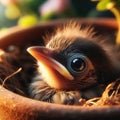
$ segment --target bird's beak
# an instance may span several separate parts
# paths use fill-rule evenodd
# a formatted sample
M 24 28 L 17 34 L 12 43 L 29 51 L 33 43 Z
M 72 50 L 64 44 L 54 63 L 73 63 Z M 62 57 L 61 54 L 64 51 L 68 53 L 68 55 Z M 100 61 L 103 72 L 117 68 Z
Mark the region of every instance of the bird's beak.
M 53 51 L 47 48 L 40 46 L 36 46 L 32 47 L 29 47 L 27 50 L 38 62 L 43 63 L 41 64 L 48 67 L 46 68 L 51 68 L 55 70 L 65 78 L 68 80 L 73 80 L 73 77 L 65 67 L 60 63 L 53 58 L 51 56 Z M 52 69 L 48 69 L 50 70 Z

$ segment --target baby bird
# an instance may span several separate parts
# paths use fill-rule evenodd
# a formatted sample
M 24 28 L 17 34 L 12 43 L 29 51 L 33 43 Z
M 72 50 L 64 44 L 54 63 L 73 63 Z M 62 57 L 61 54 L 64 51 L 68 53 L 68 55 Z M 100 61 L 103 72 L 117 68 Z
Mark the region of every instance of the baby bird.
M 81 26 L 73 22 L 70 23 L 65 25 L 61 28 L 57 29 L 55 34 L 50 37 L 49 35 L 47 38 L 49 42 L 45 45 L 47 46 L 33 46 L 28 48 L 27 51 L 37 60 L 38 70 L 36 77 L 35 77 L 30 85 L 29 89 L 30 97 L 38 100 L 45 101 L 53 103 L 66 104 L 79 104 L 79 100 L 80 98 L 89 99 L 95 97 L 101 96 L 102 93 L 106 86 L 107 85 L 113 81 L 120 77 L 120 62 L 118 57 L 117 56 L 117 51 L 114 46 L 109 44 L 105 38 L 103 41 L 103 38 L 99 36 L 98 38 L 95 34 L 95 33 L 92 28 L 88 27 L 81 29 Z

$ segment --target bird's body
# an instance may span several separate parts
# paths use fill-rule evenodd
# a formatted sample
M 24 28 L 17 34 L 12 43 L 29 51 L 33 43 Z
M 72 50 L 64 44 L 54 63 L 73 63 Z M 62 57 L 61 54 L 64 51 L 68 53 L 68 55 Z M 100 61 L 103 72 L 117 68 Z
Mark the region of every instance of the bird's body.
M 78 104 L 81 97 L 89 99 L 89 98 L 96 97 L 101 95 L 106 85 L 107 85 L 113 81 L 120 77 L 120 73 L 119 75 L 120 70 L 119 59 L 117 56 L 117 51 L 113 45 L 108 44 L 107 40 L 105 39 L 101 39 L 104 37 L 96 37 L 94 32 L 93 31 L 90 27 L 85 28 L 81 30 L 79 25 L 75 23 L 70 22 L 70 23 L 66 25 L 62 28 L 59 28 L 56 32 L 56 34 L 51 37 L 46 37 L 49 38 L 49 42 L 47 43 L 45 47 L 32 47 L 27 50 L 37 59 L 38 65 L 38 72 L 36 76 L 33 80 L 29 87 L 30 91 L 29 90 L 30 94 L 31 97 L 39 100 L 53 102 L 53 103 L 70 104 Z

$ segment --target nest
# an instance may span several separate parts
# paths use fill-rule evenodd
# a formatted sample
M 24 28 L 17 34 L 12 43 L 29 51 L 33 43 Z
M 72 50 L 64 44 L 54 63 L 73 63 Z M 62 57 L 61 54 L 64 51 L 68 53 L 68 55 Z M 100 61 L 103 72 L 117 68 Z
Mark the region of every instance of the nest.
M 7 51 L 0 49 L 0 82 L 2 86 L 11 91 L 13 91 L 13 92 L 26 97 L 29 97 L 27 87 L 31 81 L 31 77 L 33 77 L 35 72 L 35 62 L 31 56 L 25 51 L 27 50 L 21 50 L 18 48 L 14 46 L 10 46 Z M 94 98 L 87 100 L 81 98 L 79 101 L 82 106 L 93 106 L 116 105 L 120 105 L 120 79 L 119 79 L 117 80 L 116 80 L 107 86 L 101 97 Z
M 83 106 L 97 106 L 110 105 L 108 106 L 113 105 L 120 105 L 120 79 L 116 80 L 116 81 L 109 84 L 106 88 L 101 97 L 97 98 L 93 98 L 88 100 L 89 101 L 84 101 L 83 99 L 84 103 L 83 101 Z

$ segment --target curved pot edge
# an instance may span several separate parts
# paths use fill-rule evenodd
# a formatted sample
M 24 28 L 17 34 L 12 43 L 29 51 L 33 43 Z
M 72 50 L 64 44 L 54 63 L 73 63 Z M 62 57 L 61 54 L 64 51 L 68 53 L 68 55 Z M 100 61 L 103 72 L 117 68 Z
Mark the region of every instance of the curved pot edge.
M 10 31 L 5 33 L 7 34 L 0 34 L 0 48 L 3 47 L 1 48 L 6 48 L 5 44 L 8 46 L 9 45 L 10 45 L 13 40 L 14 42 L 14 38 L 18 37 L 16 36 L 19 35 L 17 36 L 23 35 L 24 37 L 24 34 L 29 40 L 30 38 L 30 37 L 25 35 L 25 33 L 28 32 L 29 34 L 33 34 L 34 35 L 35 33 L 38 34 L 38 40 L 40 35 L 37 31 L 41 31 L 42 32 L 41 30 L 44 28 L 46 28 L 58 26 L 64 24 L 69 22 L 67 21 L 76 21 L 76 23 L 88 24 L 88 25 L 92 26 L 92 24 L 97 25 L 95 24 L 109 27 L 115 28 L 113 29 L 117 29 L 117 24 L 115 19 L 111 18 L 110 19 L 108 18 L 91 18 L 87 19 L 83 18 L 81 19 L 77 18 L 73 19 L 66 19 L 54 20 L 47 22 L 41 22 L 34 26 L 29 27 L 25 28 L 18 27 L 18 26 L 8 29 Z M 3 41 L 4 41 L 5 45 L 4 43 L 3 45 Z M 21 39 L 24 40 L 26 39 Z M 18 43 L 19 45 L 19 40 Z
M 14 115 L 14 117 L 19 116 L 19 119 L 21 116 L 21 120 L 22 119 L 26 117 L 29 118 L 33 117 L 33 118 L 37 117 L 42 118 L 47 118 L 48 115 L 50 119 L 51 118 L 57 118 L 59 115 L 59 118 L 69 118 L 70 116 L 79 117 L 87 118 L 98 117 L 108 117 L 108 116 L 113 118 L 114 117 L 118 117 L 120 118 L 119 114 L 120 112 L 120 106 L 111 106 L 87 107 L 73 106 L 67 105 L 63 105 L 48 103 L 35 100 L 29 98 L 23 97 L 12 92 L 7 90 L 1 86 L 0 87 L 0 116 L 4 113 L 4 116 L 9 117 Z M 6 111 L 8 112 L 5 113 L 5 111 Z M 13 120 L 16 119 L 15 117 Z M 20 113 L 20 117 L 19 115 Z M 8 107 L 5 107 L 6 106 Z

